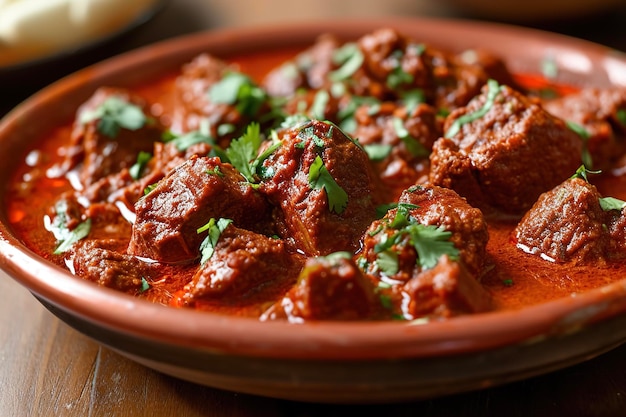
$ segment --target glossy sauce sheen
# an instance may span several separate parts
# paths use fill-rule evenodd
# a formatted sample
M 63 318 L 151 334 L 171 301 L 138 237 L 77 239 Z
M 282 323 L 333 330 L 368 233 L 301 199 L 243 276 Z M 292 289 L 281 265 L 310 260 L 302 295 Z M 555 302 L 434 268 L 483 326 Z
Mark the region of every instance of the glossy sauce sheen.
M 489 242 L 487 246 L 487 264 L 491 266 L 483 277 L 481 282 L 494 299 L 498 309 L 515 309 L 599 287 L 626 276 L 626 261 L 614 261 L 605 266 L 576 266 L 548 262 L 537 256 L 530 255 L 517 248 L 510 237 L 518 220 L 488 218 Z M 25 244 L 42 256 L 60 265 L 64 265 L 63 256 L 51 255 L 55 247 L 55 240 L 52 234 L 45 230 L 43 221 L 48 209 L 62 192 L 72 189 L 66 179 L 50 179 L 45 176 L 45 170 L 61 160 L 62 156 L 57 154 L 57 149 L 69 141 L 72 120 L 68 120 L 67 124 L 52 131 L 35 146 L 41 162 L 31 167 L 27 162 L 16 172 L 9 191 L 7 203 L 11 223 Z M 162 272 L 163 279 L 153 283 L 150 289 L 139 296 L 158 303 L 171 304 L 171 295 L 175 293 L 192 277 L 196 266 L 186 268 L 164 266 Z M 293 56 L 296 50 L 249 55 L 232 61 L 238 63 L 242 72 L 260 81 L 266 72 Z M 157 80 L 135 87 L 132 91 L 161 107 L 165 114 L 171 106 L 170 93 L 176 74 L 168 74 Z M 249 297 L 245 304 L 219 305 L 206 301 L 198 308 L 230 314 L 259 316 L 273 301 L 267 301 L 267 293 L 263 302 Z M 601 194 L 626 199 L 626 178 L 607 175 L 593 179 Z M 530 87 L 539 86 L 542 82 L 533 77 L 517 76 L 519 82 Z M 287 288 L 276 288 L 275 300 L 279 299 Z M 169 121 L 164 119 L 163 124 L 167 126 Z M 31 153 L 30 158 L 37 154 Z

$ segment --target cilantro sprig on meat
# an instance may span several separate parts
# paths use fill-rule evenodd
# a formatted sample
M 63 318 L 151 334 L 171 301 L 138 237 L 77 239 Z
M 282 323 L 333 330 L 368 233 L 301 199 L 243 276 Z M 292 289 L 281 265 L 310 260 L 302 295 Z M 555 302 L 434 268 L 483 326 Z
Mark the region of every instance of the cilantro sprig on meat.
M 202 242 L 200 246 L 201 261 L 199 262 L 203 265 L 213 256 L 216 246 L 223 231 L 232 223 L 232 219 L 218 218 L 220 219 L 211 218 L 207 224 L 197 229 L 198 234 L 205 232 L 208 232 L 207 236 Z
M 340 214 L 346 209 L 348 202 L 348 195 L 337 183 L 325 166 L 321 157 L 317 155 L 313 163 L 310 167 L 308 176 L 309 184 L 312 189 L 325 190 L 327 197 L 330 211 Z
M 66 200 L 61 199 L 55 205 L 55 216 L 51 224 L 46 226 L 49 231 L 53 234 L 57 242 L 57 245 L 53 253 L 58 255 L 68 251 L 76 242 L 83 239 L 89 235 L 91 228 L 91 219 L 87 219 L 70 229 L 68 224 L 70 220 L 68 212 L 69 208 Z
M 496 80 L 489 79 L 487 84 L 488 88 L 487 96 L 485 102 L 481 108 L 474 112 L 463 115 L 455 120 L 448 130 L 445 133 L 445 137 L 450 138 L 458 133 L 463 125 L 479 119 L 486 115 L 493 106 L 495 99 L 500 91 L 501 87 Z
M 223 78 L 209 89 L 208 96 L 213 103 L 235 105 L 237 109 L 241 114 L 252 117 L 256 115 L 262 106 L 268 99 L 267 93 L 260 87 L 255 84 L 248 76 L 239 72 L 234 71 L 226 73 Z
M 600 197 L 599 200 L 599 204 L 603 211 L 619 210 L 620 211 L 626 207 L 626 202 L 622 200 L 612 197 Z M 582 179 L 589 184 L 588 174 L 600 174 L 602 171 L 594 171 L 587 169 L 583 163 L 576 171 L 571 177 L 571 179 L 578 178 Z
M 273 174 L 271 168 L 266 168 L 262 166 L 263 161 L 269 157 L 272 153 L 283 144 L 275 137 L 273 143 L 269 146 L 260 154 L 259 153 L 261 146 L 265 140 L 262 134 L 258 123 L 251 123 L 247 128 L 245 133 L 240 138 L 233 140 L 225 152 L 228 159 L 233 166 L 252 184 L 256 184 L 259 178 L 269 178 Z
M 97 107 L 92 110 L 84 110 L 79 116 L 79 122 L 83 124 L 98 120 L 96 128 L 102 134 L 111 138 L 115 138 L 118 136 L 120 129 L 137 130 L 141 128 L 146 124 L 148 119 L 140 107 L 125 100 L 117 96 L 110 96 Z
M 380 242 L 375 245 L 374 250 L 376 254 L 376 263 L 381 272 L 389 276 L 395 275 L 399 271 L 398 246 L 409 245 L 413 247 L 417 254 L 417 264 L 424 269 L 432 269 L 443 255 L 447 255 L 452 259 L 458 259 L 459 251 L 450 240 L 452 233 L 448 231 L 442 226 L 421 224 L 415 218 L 410 215 L 410 210 L 419 207 L 412 204 L 404 203 L 399 203 L 394 218 L 389 221 L 388 226 L 394 232 L 390 234 L 382 233 Z M 382 228 L 376 232 L 381 234 Z

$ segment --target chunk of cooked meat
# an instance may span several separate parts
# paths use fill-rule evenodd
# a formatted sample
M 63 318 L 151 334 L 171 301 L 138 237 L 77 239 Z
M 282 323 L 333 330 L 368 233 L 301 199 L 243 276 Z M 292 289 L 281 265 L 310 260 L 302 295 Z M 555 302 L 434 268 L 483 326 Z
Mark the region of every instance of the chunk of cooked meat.
M 263 168 L 271 175 L 262 182 L 260 189 L 279 210 L 276 214 L 281 236 L 293 239 L 297 248 L 310 256 L 324 255 L 339 251 L 354 251 L 358 248 L 361 235 L 375 216 L 375 207 L 377 202 L 375 177 L 365 151 L 333 124 L 317 121 L 311 121 L 306 124 L 277 132 L 282 145 L 263 161 Z
M 73 248 L 72 262 L 76 275 L 103 286 L 119 290 L 130 294 L 137 295 L 145 284 L 154 277 L 158 275 L 158 266 L 141 260 L 133 256 L 119 252 L 119 247 L 124 244 L 115 240 L 99 240 L 89 239 L 77 242 Z
M 264 231 L 269 223 L 270 208 L 263 196 L 258 193 L 232 165 L 221 162 L 219 158 L 213 158 L 194 156 L 171 172 L 148 193 L 135 204 L 136 219 L 127 253 L 157 260 L 163 262 L 177 262 L 193 260 L 199 257 L 199 247 L 203 237 L 196 231 L 212 218 L 231 218 L 237 226 L 257 231 Z
M 597 88 L 584 88 L 578 92 L 555 99 L 544 101 L 543 106 L 550 113 L 570 123 L 574 123 L 573 127 L 582 134 L 585 142 L 585 148 L 589 155 L 589 160 L 585 162 L 588 169 L 601 170 L 609 168 L 626 152 L 625 138 L 626 134 L 626 88 L 601 89 Z
M 285 319 L 295 323 L 313 320 L 360 320 L 381 318 L 383 314 L 383 306 L 372 282 L 358 268 L 349 255 L 345 256 L 341 253 L 337 253 L 324 257 L 308 258 L 298 278 L 298 282 L 294 286 L 285 296 L 260 316 L 262 321 L 270 320 Z
M 494 308 L 493 300 L 489 294 L 472 275 L 466 271 L 462 263 L 453 261 L 447 256 L 443 255 L 434 268 L 423 271 L 402 286 L 401 292 L 405 301 L 402 305 L 404 317 L 408 319 L 426 318 L 437 319 L 443 319 L 461 315 L 488 311 Z
M 603 209 L 601 202 L 602 197 L 595 186 L 580 178 L 571 178 L 549 191 L 541 195 L 538 200 L 524 216 L 513 232 L 513 238 L 517 246 L 526 252 L 540 256 L 553 262 L 603 263 L 610 259 L 626 257 L 624 241 L 626 219 L 621 209 Z
M 65 171 L 78 167 L 79 173 L 78 178 L 83 187 L 88 187 L 106 176 L 117 173 L 123 169 L 130 169 L 136 162 L 140 152 L 152 152 L 154 142 L 161 140 L 163 128 L 156 119 L 152 117 L 143 99 L 122 89 L 101 87 L 78 109 L 76 120 L 73 127 L 70 146 L 65 151 L 67 157 L 63 167 Z
M 386 277 L 395 281 L 406 282 L 424 270 L 434 267 L 438 257 L 446 253 L 463 263 L 474 277 L 478 277 L 482 271 L 484 263 L 488 238 L 487 225 L 480 210 L 472 207 L 453 190 L 430 185 L 412 187 L 401 194 L 397 207 L 389 210 L 382 219 L 374 221 L 364 235 L 362 255 L 369 266 L 367 270 L 370 274 L 382 278 Z M 417 248 L 424 249 L 422 253 L 417 252 Z
M 555 186 L 571 175 L 581 165 L 582 139 L 567 126 L 564 121 L 553 116 L 544 110 L 541 105 L 507 86 L 500 86 L 493 81 L 483 88 L 482 93 L 471 101 L 468 106 L 455 111 L 448 116 L 444 125 L 445 136 L 435 142 L 430 159 L 431 163 L 430 182 L 456 191 L 474 205 L 486 210 L 493 209 L 520 216 L 535 202 L 539 195 Z
M 241 302 L 244 298 L 263 291 L 268 288 L 272 291 L 272 286 L 281 287 L 294 284 L 303 263 L 303 258 L 300 254 L 291 253 L 284 241 L 262 235 L 228 224 L 221 232 L 216 242 L 212 242 L 211 255 L 204 259 L 191 281 L 184 288 L 184 293 L 181 298 L 183 303 L 189 306 L 193 306 L 205 300 L 219 300 L 219 302 Z

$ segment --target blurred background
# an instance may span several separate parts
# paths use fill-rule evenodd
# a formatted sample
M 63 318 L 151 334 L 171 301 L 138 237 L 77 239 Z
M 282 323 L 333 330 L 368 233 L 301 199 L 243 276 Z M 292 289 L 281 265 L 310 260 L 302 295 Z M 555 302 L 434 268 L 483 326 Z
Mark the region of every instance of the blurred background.
M 0 99 L 0 115 L 40 88 L 69 73 L 108 57 L 160 40 L 198 31 L 229 27 L 278 24 L 327 19 L 351 19 L 390 16 L 409 16 L 481 20 L 526 26 L 560 33 L 600 43 L 621 51 L 626 51 L 626 0 L 345 0 L 133 0 L 47 0 L 45 8 L 39 0 L 0 0 L 0 85 L 3 93 Z M 67 46 L 43 52 L 28 59 L 15 57 L 16 51 L 23 54 L 30 51 L 23 44 L 11 44 L 27 37 L 31 43 L 36 39 L 51 40 L 45 31 L 56 31 L 60 34 L 59 42 L 67 42 Z M 17 3 L 30 3 L 31 8 L 23 7 L 21 13 L 33 13 L 41 15 L 25 24 L 14 10 Z M 67 20 L 67 13 L 72 15 L 72 21 Z

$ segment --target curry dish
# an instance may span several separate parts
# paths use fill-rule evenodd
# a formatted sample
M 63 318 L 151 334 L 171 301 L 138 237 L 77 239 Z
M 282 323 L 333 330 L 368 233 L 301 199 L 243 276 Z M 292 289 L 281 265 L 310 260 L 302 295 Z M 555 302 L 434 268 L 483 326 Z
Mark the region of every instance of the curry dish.
M 102 86 L 76 110 L 75 119 L 49 133 L 28 154 L 12 182 L 8 202 L 11 224 L 30 248 L 82 278 L 162 305 L 297 323 L 319 320 L 437 320 L 500 309 L 513 309 L 575 294 L 618 280 L 626 274 L 626 170 L 626 88 L 573 88 L 552 83 L 549 77 L 511 73 L 498 57 L 480 49 L 453 54 L 384 27 L 348 43 L 327 33 L 305 50 L 227 60 L 208 54 L 198 55 L 177 72 L 132 88 Z

